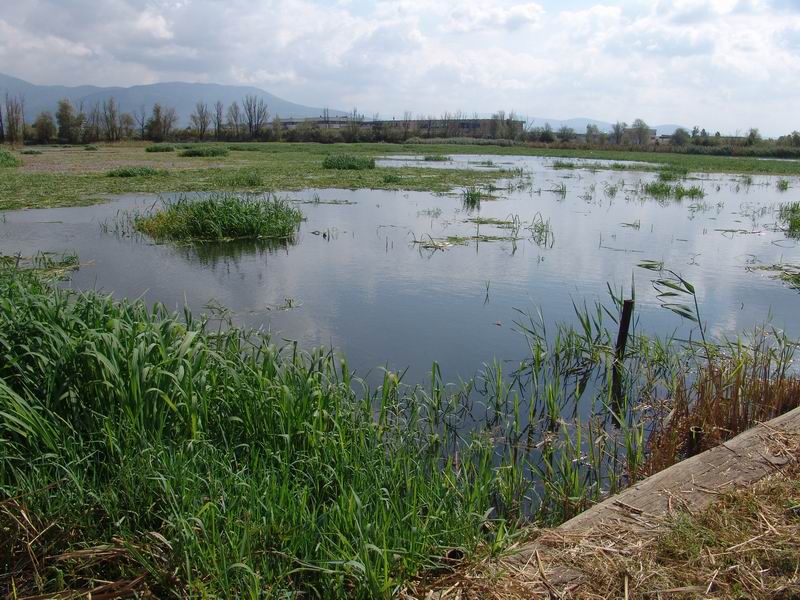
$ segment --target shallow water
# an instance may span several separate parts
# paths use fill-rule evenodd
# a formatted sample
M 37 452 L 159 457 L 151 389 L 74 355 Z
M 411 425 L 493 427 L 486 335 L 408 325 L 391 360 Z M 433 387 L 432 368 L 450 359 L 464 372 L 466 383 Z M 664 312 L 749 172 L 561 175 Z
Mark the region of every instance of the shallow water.
M 657 275 L 636 266 L 645 259 L 659 260 L 695 285 L 709 336 L 734 335 L 767 320 L 798 338 L 800 294 L 764 272 L 748 270 L 749 265 L 800 261 L 797 243 L 774 229 L 778 204 L 799 199 L 800 180 L 794 179 L 788 193 L 775 189 L 776 178 L 756 177 L 749 187 L 734 175 L 704 176 L 683 184 L 703 186 L 705 199 L 661 202 L 638 195 L 637 183 L 654 179 L 654 173 L 552 169 L 553 158 L 468 156 L 445 163 L 393 160 L 386 165 L 412 164 L 432 168 L 522 168 L 531 179 L 519 189 L 495 191 L 496 200 L 483 200 L 479 210 L 465 210 L 460 195 L 362 190 L 312 190 L 286 195 L 298 201 L 311 201 L 317 194 L 322 202 L 299 204 L 306 216 L 295 244 L 277 248 L 254 242 L 189 246 L 157 245 L 146 239 L 123 237 L 102 230 L 101 223 L 113 220 L 119 211 L 150 208 L 158 199 L 152 196 L 125 196 L 96 206 L 6 212 L 0 223 L 0 253 L 31 255 L 39 251 L 76 251 L 82 264 L 68 285 L 80 288 L 98 287 L 121 297 L 143 297 L 178 308 L 185 302 L 198 312 L 211 303 L 224 304 L 241 323 L 270 329 L 275 339 L 298 340 L 302 346 L 327 345 L 342 350 L 361 375 L 382 365 L 408 370 L 407 381 L 423 381 L 433 361 L 439 361 L 446 381 L 473 375 L 482 365 L 496 359 L 514 364 L 524 357 L 526 343 L 513 324 L 525 312 L 541 310 L 547 323 L 574 320 L 573 302 L 609 301 L 606 284 L 629 293 L 632 275 L 635 280 L 639 332 L 688 335 L 692 326 L 661 306 L 650 281 Z M 538 246 L 523 229 L 518 241 L 475 241 L 441 250 L 425 248 L 413 241 L 455 235 L 508 235 L 508 230 L 466 222 L 470 217 L 518 218 L 527 224 L 538 215 L 552 227 L 554 242 Z M 548 191 L 565 183 L 566 194 Z M 324 204 L 330 200 L 347 200 L 355 204 Z M 606 191 L 611 185 L 620 188 L 615 197 Z M 476 164 L 492 159 L 494 167 Z

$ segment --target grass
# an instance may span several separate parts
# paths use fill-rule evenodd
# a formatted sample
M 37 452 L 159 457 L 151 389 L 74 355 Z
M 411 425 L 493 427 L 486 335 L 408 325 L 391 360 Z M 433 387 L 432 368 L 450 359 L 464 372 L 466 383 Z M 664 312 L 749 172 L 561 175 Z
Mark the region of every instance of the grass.
M 145 147 L 145 152 L 152 153 L 156 153 L 175 152 L 176 148 L 174 144 L 159 143 Z
M 688 174 L 688 169 L 682 167 L 676 166 L 672 166 L 663 169 L 659 171 L 659 181 L 665 182 L 672 181 L 685 178 Z
M 139 213 L 125 217 L 136 231 L 143 233 L 157 240 L 184 241 L 216 241 L 253 238 L 289 240 L 293 238 L 303 217 L 302 213 L 285 200 L 274 197 L 264 197 L 236 194 L 215 193 L 207 197 L 192 199 L 184 196 L 174 201 L 165 201 L 160 209 L 143 214 Z
M 323 161 L 322 167 L 326 169 L 347 170 L 363 170 L 375 168 L 375 162 L 374 158 L 359 156 L 348 154 L 329 154 Z
M 681 200 L 686 197 L 693 198 L 701 198 L 705 196 L 705 192 L 702 187 L 698 186 L 684 187 L 682 184 L 672 185 L 664 181 L 654 181 L 641 185 L 641 191 L 646 195 L 660 199 L 673 198 L 677 200 Z
M 87 151 L 94 152 L 99 150 L 99 146 L 92 144 L 88 144 L 83 147 L 83 151 Z
M 783 192 L 788 191 L 789 187 L 790 187 L 790 183 L 788 179 L 780 178 L 776 183 L 776 187 L 778 190 Z
M 252 168 L 242 168 L 238 169 L 227 169 L 215 174 L 214 180 L 216 186 L 220 189 L 238 190 L 260 188 L 264 187 L 265 180 L 262 173 Z
M 425 155 L 423 160 L 426 162 L 446 162 L 451 160 L 449 156 L 442 154 L 428 154 L 430 155 Z
M 647 432 L 669 412 L 668 402 L 683 385 L 688 407 L 697 405 L 686 373 L 723 358 L 740 367 L 738 406 L 756 406 L 763 396 L 754 381 L 779 382 L 792 360 L 793 343 L 775 334 L 697 349 L 695 344 L 633 336 L 624 357 L 624 403 L 612 409 L 608 402 L 617 313 L 614 307 L 576 307 L 576 326 L 544 327 L 544 322 L 521 314 L 517 327 L 526 337 L 529 352 L 511 372 L 505 363 L 492 362 L 478 376 L 457 386 L 446 385 L 434 363 L 429 386 L 407 387 L 389 370 L 374 390 L 353 376 L 344 358 L 322 349 L 306 354 L 293 345 L 276 348 L 266 336 L 227 324 L 213 329 L 187 311 L 177 316 L 160 307 L 63 290 L 9 258 L 0 263 L 0 490 L 7 499 L 0 507 L 0 584 L 21 596 L 90 591 L 99 586 L 133 587 L 139 595 L 203 597 L 307 596 L 372 598 L 394 596 L 408 579 L 451 564 L 453 556 L 495 554 L 512 542 L 523 517 L 543 525 L 559 523 L 635 480 L 646 470 Z M 738 422 L 742 425 L 764 413 L 748 411 Z
M 20 165 L 22 163 L 12 153 L 0 147 L 0 168 L 9 167 L 15 167 Z
M 25 149 L 20 152 L 21 155 L 39 155 L 43 154 L 43 152 L 39 150 L 33 149 Z
M 150 177 L 163 176 L 167 174 L 167 171 L 163 169 L 158 169 L 151 167 L 120 167 L 106 172 L 107 177 L 121 177 L 125 178 L 130 177 Z
M 779 219 L 785 224 L 787 235 L 790 237 L 800 237 L 800 202 L 793 202 L 782 204 L 779 209 Z
M 229 181 L 220 174 L 233 168 L 257 170 L 263 176 L 263 188 L 289 191 L 307 188 L 392 189 L 444 192 L 471 186 L 484 186 L 507 176 L 499 172 L 461 169 L 427 169 L 418 167 L 384 168 L 351 171 L 323 168 L 322 163 L 327 155 L 344 153 L 370 159 L 397 153 L 464 155 L 469 154 L 548 156 L 565 159 L 584 158 L 599 160 L 643 161 L 644 165 L 628 164 L 629 169 L 658 171 L 667 166 L 678 166 L 693 172 L 718 172 L 788 176 L 800 174 L 800 162 L 789 161 L 612 151 L 589 151 L 471 145 L 405 144 L 316 144 L 272 143 L 240 144 L 260 151 L 232 152 L 229 156 L 210 159 L 176 157 L 174 145 L 171 153 L 145 152 L 155 146 L 138 143 L 121 143 L 110 147 L 111 153 L 86 153 L 73 151 L 73 147 L 59 148 L 38 158 L 35 166 L 6 171 L 0 179 L 0 209 L 66 206 L 87 204 L 110 194 L 214 191 L 231 189 Z M 168 170 L 168 176 L 156 178 L 106 178 L 105 171 L 122 166 L 149 166 Z M 209 142 L 203 145 L 228 148 L 229 144 Z
M 228 150 L 226 147 L 211 145 L 205 145 L 203 146 L 199 146 L 189 147 L 180 151 L 179 155 L 182 157 L 223 157 L 228 155 Z

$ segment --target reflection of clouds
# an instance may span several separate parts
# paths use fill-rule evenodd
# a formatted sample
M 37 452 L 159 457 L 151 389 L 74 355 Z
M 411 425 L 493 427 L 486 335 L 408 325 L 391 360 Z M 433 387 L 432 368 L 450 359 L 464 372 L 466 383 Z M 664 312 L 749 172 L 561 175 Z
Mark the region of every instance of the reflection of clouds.
M 522 317 L 513 309 L 542 310 L 547 323 L 574 319 L 573 303 L 608 302 L 606 283 L 627 293 L 635 276 L 639 332 L 688 335 L 692 326 L 661 306 L 649 281 L 657 275 L 636 267 L 644 259 L 660 260 L 696 285 L 701 313 L 711 336 L 734 335 L 764 321 L 772 309 L 775 325 L 796 334 L 800 326 L 793 321 L 798 294 L 766 276 L 744 270 L 749 256 L 755 255 L 761 263 L 798 260 L 799 248 L 782 248 L 772 244 L 781 234 L 724 236 L 714 229 L 742 229 L 742 207 L 771 206 L 785 199 L 773 185 L 736 189 L 723 183 L 717 192 L 715 181 L 702 181 L 710 211 L 699 211 L 690 219 L 689 201 L 660 204 L 650 200 L 626 200 L 623 191 L 612 201 L 602 193 L 603 183 L 625 180 L 628 190 L 652 174 L 577 171 L 553 173 L 548 167 L 552 159 L 501 157 L 534 173 L 534 189 L 566 174 L 568 191 L 563 200 L 553 194 L 522 191 L 481 204 L 480 216 L 503 219 L 513 214 L 528 222 L 538 213 L 551 222 L 556 244 L 548 250 L 521 239 L 513 256 L 509 242 L 472 244 L 426 255 L 410 243 L 409 231 L 437 236 L 476 233 L 474 224 L 466 224 L 459 197 L 416 192 L 317 190 L 323 200 L 348 199 L 356 205 L 300 204 L 308 220 L 302 224 L 296 245 L 273 250 L 258 244 L 194 249 L 167 245 L 156 246 L 101 234 L 97 223 L 137 201 L 132 199 L 91 207 L 8 213 L 7 224 L 0 223 L 0 252 L 13 252 L 22 247 L 77 250 L 83 262 L 95 261 L 75 274 L 74 285 L 100 287 L 121 296 L 136 297 L 147 291 L 146 298 L 178 309 L 185 301 L 198 311 L 212 298 L 230 309 L 244 324 L 272 329 L 274 339 L 296 339 L 306 347 L 332 344 L 346 351 L 354 367 L 361 370 L 388 362 L 393 369 L 411 365 L 417 378 L 437 359 L 451 376 L 468 375 L 491 358 L 518 360 L 524 351 L 523 340 L 511 331 L 513 321 Z M 283 305 L 285 298 L 293 298 L 302 306 L 289 310 L 265 310 Z M 329 229 L 338 232 L 330 242 L 310 232 Z M 440 208 L 439 217 L 425 216 L 421 211 Z M 618 252 L 600 247 L 601 234 L 604 246 L 637 252 Z M 310 198 L 314 190 L 290 195 Z M 594 198 L 582 199 L 594 184 Z M 639 220 L 640 229 L 621 226 Z M 489 281 L 489 303 L 483 303 Z

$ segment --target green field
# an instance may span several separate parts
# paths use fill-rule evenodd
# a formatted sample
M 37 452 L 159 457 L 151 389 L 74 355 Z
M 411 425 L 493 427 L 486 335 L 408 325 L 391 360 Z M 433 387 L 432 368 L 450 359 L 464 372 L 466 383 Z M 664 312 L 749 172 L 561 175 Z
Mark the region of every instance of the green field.
M 82 147 L 41 147 L 41 155 L 14 154 L 23 166 L 0 168 L 0 210 L 88 204 L 108 194 L 213 191 L 286 191 L 310 188 L 393 189 L 443 192 L 458 187 L 481 185 L 503 177 L 504 173 L 446 169 L 384 168 L 357 170 L 325 169 L 323 163 L 327 156 L 344 154 L 372 158 L 394 154 L 412 154 L 422 156 L 471 154 L 545 156 L 564 159 L 577 158 L 646 162 L 646 165 L 629 165 L 632 170 L 658 170 L 666 166 L 685 171 L 777 175 L 800 175 L 800 161 L 773 160 L 605 150 L 558 150 L 518 146 L 399 144 L 363 143 L 359 144 L 223 143 L 202 145 L 226 147 L 229 151 L 226 156 L 208 157 L 180 156 L 181 152 L 145 152 L 146 144 L 99 145 L 97 152 L 85 152 Z M 142 176 L 110 177 L 106 175 L 127 167 L 150 167 L 158 177 L 141 170 Z

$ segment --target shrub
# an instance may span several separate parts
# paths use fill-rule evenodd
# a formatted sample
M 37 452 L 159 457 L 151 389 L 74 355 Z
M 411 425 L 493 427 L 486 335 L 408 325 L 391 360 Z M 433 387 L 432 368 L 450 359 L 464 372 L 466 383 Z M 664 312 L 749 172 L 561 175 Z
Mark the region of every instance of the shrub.
M 83 149 L 86 151 L 97 151 L 99 150 L 98 146 L 91 144 L 87 144 L 89 145 L 85 145 Z
M 364 157 L 346 154 L 328 154 L 323 161 L 323 168 L 327 169 L 350 170 L 362 170 L 375 168 L 375 162 L 373 158 L 369 157 Z
M 191 147 L 181 151 L 178 156 L 185 157 L 219 157 L 228 155 L 228 150 L 226 147 L 218 146 L 199 146 L 195 147 Z
M 18 158 L 17 158 L 10 152 L 4 149 L 0 148 L 0 167 L 15 167 L 21 164 Z
M 145 148 L 146 152 L 154 153 L 167 152 L 174 152 L 176 148 L 171 144 L 154 144 Z

